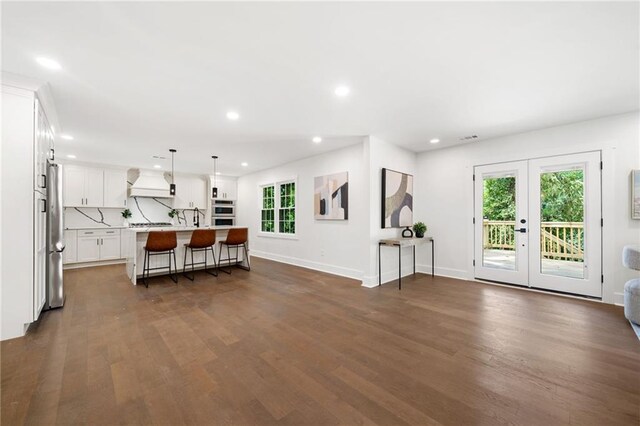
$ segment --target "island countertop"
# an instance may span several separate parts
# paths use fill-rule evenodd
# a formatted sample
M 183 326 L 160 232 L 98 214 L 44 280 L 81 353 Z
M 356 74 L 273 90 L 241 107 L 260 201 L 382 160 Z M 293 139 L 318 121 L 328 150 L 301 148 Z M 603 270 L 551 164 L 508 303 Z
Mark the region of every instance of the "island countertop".
M 144 247 L 146 244 L 149 233 L 155 231 L 176 231 L 177 245 L 175 249 L 175 268 L 182 271 L 186 252 L 185 245 L 189 243 L 193 231 L 200 229 L 216 230 L 216 242 L 214 246 L 215 255 L 223 265 L 229 264 L 233 258 L 235 263 L 235 255 L 229 260 L 229 252 L 225 251 L 221 253 L 219 242 L 225 240 L 230 229 L 247 228 L 240 226 L 204 226 L 200 227 L 188 226 L 177 226 L 155 227 L 140 227 L 122 229 L 127 273 L 132 283 L 136 285 L 143 272 L 145 253 Z M 168 265 L 167 257 L 162 256 L 149 258 L 150 267 L 160 267 Z M 211 251 L 207 250 L 193 253 L 193 258 L 196 263 L 204 261 L 205 256 L 211 257 Z M 240 250 L 238 260 L 243 263 L 248 262 L 245 254 Z M 164 275 L 169 271 L 156 271 L 150 275 Z M 209 267 L 214 266 L 214 261 L 212 257 L 208 262 Z M 202 269 L 202 266 L 198 266 L 194 269 Z
M 234 228 L 247 228 L 240 226 L 203 226 L 199 227 L 191 226 L 177 226 L 155 227 L 149 226 L 151 227 L 131 227 L 123 229 L 127 232 L 127 230 L 135 233 L 141 233 L 153 231 L 168 231 L 185 232 L 189 232 L 200 229 L 210 229 L 214 230 L 227 231 Z

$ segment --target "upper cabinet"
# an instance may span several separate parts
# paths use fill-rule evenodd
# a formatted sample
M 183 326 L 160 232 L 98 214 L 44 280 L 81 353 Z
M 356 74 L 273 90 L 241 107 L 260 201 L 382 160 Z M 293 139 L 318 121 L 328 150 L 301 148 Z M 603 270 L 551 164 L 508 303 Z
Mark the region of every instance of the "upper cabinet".
M 46 195 L 47 187 L 47 164 L 48 160 L 53 161 L 54 149 L 54 140 L 53 133 L 43 110 L 37 97 L 35 100 L 35 121 L 36 125 L 35 134 L 35 145 L 34 190 L 38 191 Z
M 106 169 L 104 171 L 104 207 L 123 208 L 127 208 L 127 174 L 126 170 Z
M 174 197 L 173 207 L 176 209 L 196 209 L 203 210 L 207 209 L 207 203 L 206 190 L 207 192 L 206 182 L 203 178 L 194 176 L 176 175 L 174 180 L 176 185 L 176 193 Z
M 218 189 L 218 196 L 214 199 L 225 200 L 237 200 L 237 180 L 232 178 L 226 177 L 216 177 L 215 181 L 215 185 Z M 211 189 L 214 185 L 214 178 L 210 177 Z M 209 196 L 211 196 L 211 191 L 209 191 Z
M 103 170 L 96 168 L 69 164 L 63 167 L 64 173 L 63 184 L 64 182 L 64 189 L 63 194 L 65 207 L 103 207 L 104 203 L 103 195 L 105 191 L 103 187 L 104 183 Z
M 63 191 L 65 207 L 99 207 L 126 208 L 127 192 L 127 176 L 125 170 L 105 169 L 72 164 L 68 164 L 63 167 L 64 173 L 64 191 Z

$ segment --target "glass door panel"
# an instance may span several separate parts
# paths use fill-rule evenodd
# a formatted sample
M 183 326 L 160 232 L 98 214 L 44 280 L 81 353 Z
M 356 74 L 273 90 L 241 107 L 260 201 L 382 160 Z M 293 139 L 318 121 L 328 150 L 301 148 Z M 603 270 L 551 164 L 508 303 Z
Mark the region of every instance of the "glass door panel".
M 531 229 L 536 229 L 538 234 L 534 242 L 532 232 L 530 244 L 530 286 L 563 292 L 598 297 L 602 296 L 601 279 L 601 205 L 600 152 L 591 152 L 530 160 L 529 166 L 531 221 Z
M 542 172 L 540 176 L 540 213 L 541 217 L 540 232 L 540 273 L 564 277 L 584 279 L 584 169 L 580 166 L 574 169 Z
M 516 186 L 516 178 L 513 174 L 508 176 L 496 177 L 488 176 L 483 178 L 483 250 L 482 263 L 483 267 L 511 270 L 516 270 L 515 237 Z
M 527 222 L 527 161 L 521 161 L 474 167 L 475 181 L 475 265 L 474 272 L 476 278 L 494 281 L 528 285 Z

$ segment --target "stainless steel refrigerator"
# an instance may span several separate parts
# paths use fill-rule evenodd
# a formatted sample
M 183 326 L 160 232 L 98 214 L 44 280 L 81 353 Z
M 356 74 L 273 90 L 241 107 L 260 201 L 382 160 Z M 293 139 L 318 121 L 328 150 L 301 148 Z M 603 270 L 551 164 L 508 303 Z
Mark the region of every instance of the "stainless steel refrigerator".
M 63 252 L 65 248 L 64 235 L 63 210 L 62 179 L 62 171 L 60 165 L 53 163 L 49 163 L 47 170 L 47 178 L 49 186 L 47 193 L 47 249 L 48 253 L 47 260 L 47 299 L 45 303 L 44 309 L 51 309 L 63 307 L 65 299 L 63 273 Z

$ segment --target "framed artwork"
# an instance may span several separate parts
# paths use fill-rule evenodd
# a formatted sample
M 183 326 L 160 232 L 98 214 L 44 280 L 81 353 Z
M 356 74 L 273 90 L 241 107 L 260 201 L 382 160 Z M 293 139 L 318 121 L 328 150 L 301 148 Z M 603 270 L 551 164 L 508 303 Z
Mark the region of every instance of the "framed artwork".
M 342 172 L 329 175 L 314 177 L 314 218 L 317 220 L 348 220 L 348 172 Z
M 631 175 L 631 215 L 632 219 L 640 219 L 640 170 L 632 170 Z
M 382 170 L 382 185 L 381 228 L 401 228 L 413 226 L 413 176 L 408 174 L 395 171 L 384 168 Z

